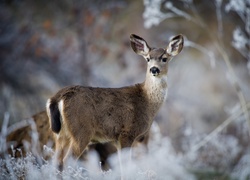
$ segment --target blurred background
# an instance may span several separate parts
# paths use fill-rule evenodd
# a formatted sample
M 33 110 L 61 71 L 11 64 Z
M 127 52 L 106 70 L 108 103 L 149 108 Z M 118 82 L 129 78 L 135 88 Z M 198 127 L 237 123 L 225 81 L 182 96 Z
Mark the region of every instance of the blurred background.
M 179 153 L 187 153 L 193 149 L 196 153 L 195 158 L 189 160 L 194 167 L 217 170 L 225 174 L 232 172 L 239 176 L 250 178 L 250 172 L 246 169 L 246 165 L 250 165 L 250 120 L 249 116 L 250 90 L 250 55 L 249 51 L 250 43 L 250 2 L 246 0 L 214 0 L 210 1 L 188 0 L 138 0 L 74 1 L 64 0 L 58 1 L 6 0 L 0 2 L 0 124 L 2 124 L 6 112 L 10 113 L 10 124 L 23 120 L 45 109 L 46 100 L 64 86 L 80 84 L 85 86 L 114 87 L 126 86 L 144 81 L 146 68 L 146 63 L 143 58 L 136 55 L 130 47 L 129 35 L 133 33 L 143 37 L 151 47 L 166 47 L 171 37 L 180 33 L 185 36 L 185 46 L 181 54 L 170 62 L 168 78 L 168 99 L 155 119 L 159 124 L 162 135 L 170 138 L 175 151 Z

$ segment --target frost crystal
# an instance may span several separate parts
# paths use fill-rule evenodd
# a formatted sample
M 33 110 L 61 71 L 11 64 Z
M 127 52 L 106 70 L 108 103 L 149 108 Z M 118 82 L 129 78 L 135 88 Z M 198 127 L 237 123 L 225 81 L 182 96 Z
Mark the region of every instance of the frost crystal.
M 246 46 L 247 48 L 248 39 L 243 31 L 242 31 L 239 27 L 235 29 L 233 35 L 233 41 L 232 43 L 235 48 L 245 57 L 247 57 L 247 51 Z
M 225 6 L 225 10 L 228 12 L 231 11 L 235 11 L 241 18 L 244 23 L 245 21 L 245 27 L 247 32 L 250 33 L 250 21 L 249 23 L 250 16 L 250 12 L 249 8 L 250 4 L 250 0 L 230 0 L 230 2 Z
M 175 15 L 172 13 L 165 13 L 161 12 L 161 5 L 163 1 L 161 0 L 153 0 L 155 1 L 149 0 L 144 0 L 144 4 L 145 8 L 143 15 L 144 20 L 144 24 L 145 28 L 150 28 L 154 25 L 157 25 L 165 19 L 173 17 Z
M 244 11 L 246 8 L 246 4 L 249 4 L 250 2 L 249 0 L 230 0 L 230 1 L 225 7 L 225 9 L 227 12 L 232 11 L 236 11 L 238 13 L 244 13 Z

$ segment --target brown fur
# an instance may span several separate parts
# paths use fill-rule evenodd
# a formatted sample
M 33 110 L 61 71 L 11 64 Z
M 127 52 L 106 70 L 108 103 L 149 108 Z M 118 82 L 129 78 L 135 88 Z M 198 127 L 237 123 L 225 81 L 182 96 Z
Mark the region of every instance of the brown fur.
M 157 49 L 150 48 L 147 44 L 145 40 L 135 35 L 131 35 L 131 46 L 136 53 L 143 56 L 148 62 L 148 67 L 146 75 L 146 80 L 142 83 L 127 87 L 117 88 L 98 88 L 78 86 L 72 86 L 64 88 L 48 100 L 47 105 L 47 110 L 52 128 L 55 127 L 56 150 L 58 154 L 59 166 L 62 167 L 64 160 L 65 162 L 71 153 L 76 157 L 79 157 L 90 143 L 102 142 L 112 142 L 118 149 L 132 146 L 134 142 L 148 135 L 154 117 L 166 98 L 167 92 L 167 76 L 168 62 L 181 51 L 183 44 L 183 37 L 180 35 L 173 38 L 166 50 L 161 48 Z

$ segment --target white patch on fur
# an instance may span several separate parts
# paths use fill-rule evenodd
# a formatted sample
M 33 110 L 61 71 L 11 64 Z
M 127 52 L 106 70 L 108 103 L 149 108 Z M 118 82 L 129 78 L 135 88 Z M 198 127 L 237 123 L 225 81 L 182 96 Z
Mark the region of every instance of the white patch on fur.
M 164 76 L 160 78 L 156 76 L 151 76 L 153 87 L 152 85 L 152 90 L 155 92 L 160 90 L 160 97 L 164 98 L 163 99 L 163 102 L 166 101 L 167 97 L 168 91 L 167 85 L 166 86 L 165 88 L 158 88 L 162 85 L 166 83 L 167 84 L 167 80 L 167 75 Z
M 46 108 L 47 114 L 50 120 L 51 123 L 51 119 L 50 108 L 49 108 L 51 103 L 51 99 L 48 99 L 46 103 Z
M 50 126 L 51 129 L 51 116 L 50 109 L 51 99 L 48 99 L 46 103 L 46 109 L 49 120 Z M 59 138 L 59 134 L 54 133 L 54 136 L 58 139 Z
M 143 54 L 148 54 L 150 49 L 148 47 L 145 41 L 138 39 L 135 40 L 139 42 L 142 44 L 143 44 L 144 49 L 143 50 Z
M 67 137 L 67 138 L 71 137 L 71 136 L 66 126 L 67 126 L 65 122 L 64 109 L 64 101 L 61 99 L 58 104 L 58 108 L 61 116 L 60 120 L 61 122 L 61 129 L 58 135 L 57 134 L 57 138 L 63 137 Z
M 164 75 L 161 80 L 165 82 L 167 82 L 167 77 L 168 79 L 167 75 Z
M 63 109 L 64 103 L 63 105 L 63 100 L 60 100 L 58 104 L 58 108 L 61 116 L 60 120 L 61 122 L 61 129 L 59 133 L 57 134 L 56 135 L 57 139 L 59 139 L 61 134 L 65 133 L 63 131 L 64 128 L 62 127 L 64 127 L 63 124 L 64 119 L 63 114 Z
M 61 122 L 62 124 L 64 119 L 63 114 L 64 114 L 63 111 L 63 107 L 64 105 L 63 100 L 60 100 L 58 104 L 58 108 L 61 115 L 62 117 Z

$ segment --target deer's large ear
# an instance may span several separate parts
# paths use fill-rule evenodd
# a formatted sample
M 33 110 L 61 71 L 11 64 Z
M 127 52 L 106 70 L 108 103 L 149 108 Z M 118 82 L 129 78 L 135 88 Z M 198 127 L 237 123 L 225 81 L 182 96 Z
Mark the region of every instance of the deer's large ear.
M 130 37 L 131 46 L 135 53 L 136 53 L 143 56 L 147 56 L 150 50 L 150 48 L 147 43 L 144 39 L 134 34 L 131 34 Z
M 170 42 L 167 48 L 166 47 L 167 53 L 168 54 L 171 56 L 175 56 L 180 53 L 183 47 L 184 41 L 184 39 L 182 35 L 178 35 L 174 37 L 173 37 Z

